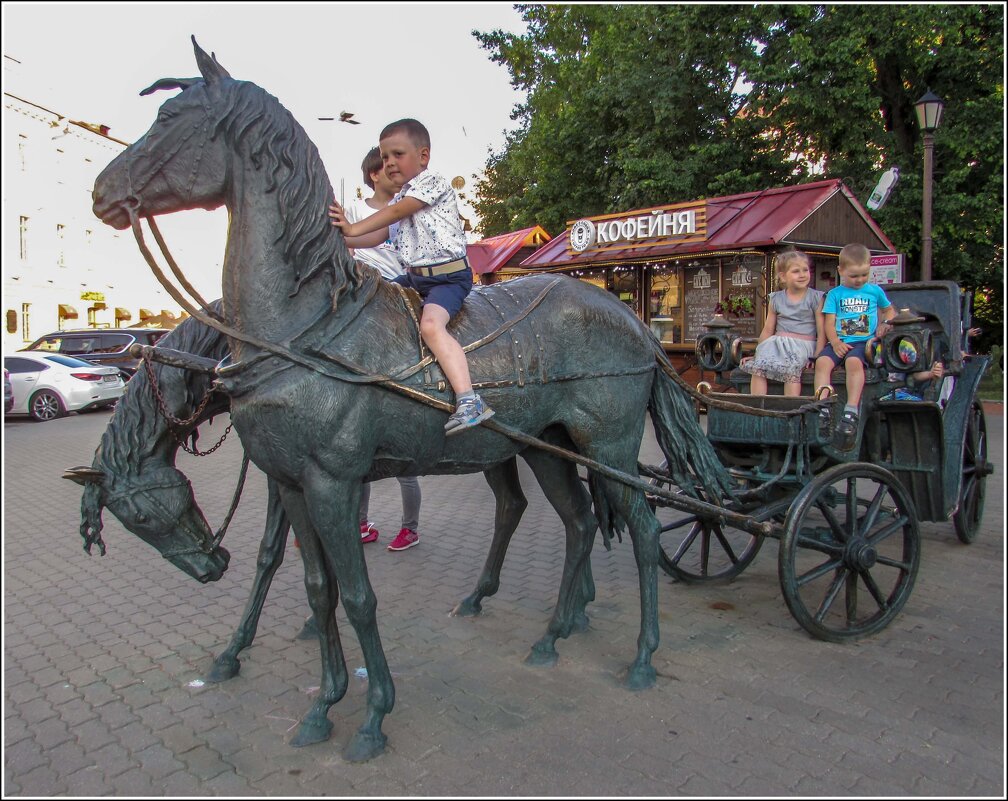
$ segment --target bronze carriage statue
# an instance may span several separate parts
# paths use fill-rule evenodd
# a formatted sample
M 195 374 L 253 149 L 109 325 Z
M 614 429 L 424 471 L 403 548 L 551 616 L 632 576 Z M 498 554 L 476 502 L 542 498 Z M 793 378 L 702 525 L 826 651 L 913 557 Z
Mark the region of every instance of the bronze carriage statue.
M 951 281 L 930 281 L 885 286 L 888 297 L 900 311 L 881 343 L 867 372 L 856 442 L 848 451 L 838 448 L 834 429 L 820 432 L 815 409 L 808 406 L 809 398 L 709 393 L 708 434 L 722 461 L 748 493 L 739 510 L 782 522 L 779 575 L 783 596 L 796 619 L 815 636 L 838 642 L 878 631 L 894 618 L 911 590 L 920 554 L 918 521 L 951 521 L 961 542 L 972 543 L 982 522 L 986 479 L 993 469 L 988 461 L 986 423 L 977 390 L 990 358 L 966 353 L 964 332 L 971 327 L 971 299 Z M 685 582 L 732 580 L 754 559 L 764 539 L 696 517 L 663 522 L 662 569 Z M 750 376 L 737 368 L 742 345 L 729 329 L 716 325 L 696 343 L 699 364 L 745 393 Z M 937 359 L 946 366 L 945 381 L 952 385 L 946 400 L 933 382 L 922 393 L 922 400 L 898 399 L 898 391 L 913 383 L 913 372 L 925 370 Z M 845 401 L 843 370 L 834 375 L 834 422 Z M 799 412 L 787 418 L 757 416 L 767 410 Z M 860 578 L 864 582 L 861 604 L 853 588 Z M 740 405 L 725 410 L 724 400 Z
M 497 523 L 483 575 L 459 610 L 474 614 L 497 587 L 501 563 L 524 506 L 514 458 L 525 458 L 565 526 L 566 556 L 554 617 L 528 657 L 535 664 L 556 661 L 555 641 L 586 625 L 585 607 L 594 597 L 589 556 L 596 535 L 629 530 L 639 574 L 641 619 L 637 653 L 626 673 L 626 686 L 642 690 L 655 682 L 651 655 L 658 645 L 657 568 L 694 578 L 732 577 L 750 562 L 764 537 L 778 537 L 784 551 L 817 553 L 821 563 L 789 580 L 798 585 L 831 573 L 834 579 L 818 612 L 787 599 L 798 621 L 818 637 L 847 639 L 875 631 L 889 622 L 909 596 L 919 558 L 916 511 L 908 492 L 890 470 L 840 457 L 808 430 L 818 402 L 778 408 L 772 400 L 708 397 L 710 441 L 697 421 L 693 392 L 681 382 L 652 333 L 618 300 L 571 277 L 536 276 L 474 290 L 450 327 L 466 348 L 475 384 L 498 415 L 462 437 L 445 440 L 442 427 L 451 405 L 437 366 L 424 351 L 408 297 L 353 260 L 324 212 L 333 195 L 317 152 L 290 114 L 257 85 L 235 80 L 194 42 L 201 78 L 160 80 L 149 89 L 182 89 L 162 107 L 150 131 L 113 161 L 95 182 L 94 211 L 106 224 L 133 229 L 146 254 L 139 221 L 145 217 L 168 256 L 151 217 L 185 208 L 227 206 L 231 219 L 224 268 L 222 305 L 213 305 L 166 285 L 191 316 L 192 341 L 169 338 L 150 354 L 176 366 L 157 368 L 176 415 L 187 415 L 181 430 L 147 420 L 142 406 L 155 372 L 134 378 L 91 467 L 70 472 L 86 486 L 82 531 L 87 549 L 100 541 L 103 505 L 185 571 L 201 580 L 215 580 L 226 570 L 227 557 L 172 463 L 179 434 L 186 436 L 208 415 L 227 409 L 249 457 L 270 479 L 270 511 L 256 582 L 242 624 L 215 666 L 217 680 L 237 673 L 237 652 L 248 645 L 291 523 L 299 537 L 309 601 L 319 627 L 322 667 L 319 696 L 294 734 L 293 744 L 304 745 L 329 738 L 328 710 L 347 690 L 348 676 L 333 611 L 340 596 L 361 644 L 369 679 L 366 718 L 343 754 L 352 761 L 367 760 L 384 750 L 383 720 L 394 704 L 394 686 L 380 642 L 356 517 L 360 482 L 398 475 L 484 471 L 498 502 Z M 647 413 L 667 462 L 659 470 L 636 464 Z M 658 506 L 689 515 L 666 529 L 688 533 L 672 552 L 661 548 Z M 767 458 L 751 453 L 737 458 L 725 443 L 746 429 L 765 439 Z M 151 425 L 144 454 L 124 450 L 110 431 Z M 711 571 L 712 542 L 724 545 L 730 568 Z M 207 391 L 212 377 L 218 390 L 197 414 L 192 399 Z M 739 531 L 746 540 L 737 554 L 725 530 Z M 840 598 L 841 623 L 823 622 Z M 696 543 L 702 543 L 698 569 L 687 566 Z M 163 353 L 177 342 L 190 356 Z M 826 516 L 826 526 L 808 523 L 813 513 Z M 587 490 L 575 466 L 588 468 Z

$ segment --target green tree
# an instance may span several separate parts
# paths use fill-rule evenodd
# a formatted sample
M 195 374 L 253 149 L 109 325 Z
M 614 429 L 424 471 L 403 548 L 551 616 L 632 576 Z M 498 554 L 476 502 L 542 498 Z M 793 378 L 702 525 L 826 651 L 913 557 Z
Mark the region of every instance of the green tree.
M 775 141 L 779 151 L 803 152 L 822 165 L 825 176 L 843 178 L 864 203 L 880 172 L 895 163 L 902 177 L 887 205 L 873 215 L 898 249 L 908 255 L 910 279 L 919 275 L 923 183 L 923 143 L 913 105 L 929 88 L 944 98 L 947 107 L 935 137 L 933 205 L 933 277 L 955 280 L 978 293 L 978 314 L 990 337 L 1003 326 L 1003 188 L 1004 98 L 1003 7 L 999 5 L 887 5 L 758 7 L 766 28 L 752 57 L 741 65 L 753 87 L 747 101 L 782 134 Z
M 745 100 L 739 89 L 741 51 L 752 50 L 753 23 L 724 6 L 521 6 L 529 30 L 521 37 L 499 31 L 475 34 L 496 62 L 509 68 L 514 86 L 527 92 L 528 101 L 513 111 L 519 127 L 488 161 L 485 179 L 477 184 L 477 206 L 483 234 L 490 235 L 538 223 L 555 233 L 571 218 L 767 186 L 788 179 L 793 168 L 768 149 L 765 153 L 751 145 L 761 123 L 740 112 Z
M 876 219 L 908 261 L 911 279 L 919 268 L 923 148 L 912 104 L 930 88 L 946 100 L 945 116 L 935 138 L 934 275 L 982 290 L 984 327 L 1001 329 L 1003 314 L 1003 8 L 999 5 L 864 5 L 518 6 L 528 26 L 523 35 L 473 32 L 494 61 L 508 68 L 514 86 L 526 92 L 527 100 L 512 112 L 518 126 L 487 162 L 486 177 L 477 183 L 476 207 L 485 236 L 539 223 L 555 234 L 573 218 L 833 177 L 843 179 L 863 203 L 883 170 L 894 164 L 900 166 L 901 182 Z

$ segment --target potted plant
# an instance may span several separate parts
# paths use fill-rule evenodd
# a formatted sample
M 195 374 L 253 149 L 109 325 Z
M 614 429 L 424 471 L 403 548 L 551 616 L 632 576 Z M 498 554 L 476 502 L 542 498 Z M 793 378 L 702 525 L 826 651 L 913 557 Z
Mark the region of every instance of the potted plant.
M 729 294 L 718 303 L 715 309 L 715 313 L 740 317 L 752 316 L 753 312 L 753 302 L 750 297 L 738 294 Z

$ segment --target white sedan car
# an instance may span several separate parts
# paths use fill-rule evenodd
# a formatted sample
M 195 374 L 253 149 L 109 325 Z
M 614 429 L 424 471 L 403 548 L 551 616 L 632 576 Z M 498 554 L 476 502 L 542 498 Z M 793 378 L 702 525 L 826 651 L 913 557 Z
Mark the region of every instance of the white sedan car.
M 70 356 L 56 353 L 22 352 L 4 358 L 4 367 L 9 372 L 15 401 L 9 414 L 27 414 L 39 422 L 54 419 L 72 411 L 82 411 L 111 407 L 123 394 L 125 386 L 118 368 L 101 366 Z

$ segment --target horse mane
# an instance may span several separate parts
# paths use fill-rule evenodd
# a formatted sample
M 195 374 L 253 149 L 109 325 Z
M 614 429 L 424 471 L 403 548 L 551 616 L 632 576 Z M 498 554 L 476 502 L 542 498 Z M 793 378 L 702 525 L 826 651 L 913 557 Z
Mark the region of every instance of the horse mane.
M 110 474 L 119 476 L 135 473 L 143 460 L 155 450 L 167 432 L 168 424 L 156 404 L 146 369 L 142 366 L 129 383 L 126 391 L 118 403 L 96 451 L 94 466 Z M 223 334 L 190 317 L 164 337 L 159 344 L 169 348 L 220 360 L 228 354 L 228 343 Z M 182 406 L 170 408 L 171 401 L 166 397 L 170 412 L 181 417 L 189 417 L 210 386 L 211 378 L 205 374 L 154 363 L 152 369 L 165 395 L 170 384 L 178 390 L 177 384 L 181 382 L 184 394 L 176 392 L 173 396 L 185 398 Z M 219 300 L 209 304 L 213 311 L 221 314 L 222 304 Z
M 256 169 L 264 169 L 269 176 L 267 192 L 276 191 L 283 228 L 277 240 L 288 262 L 296 268 L 296 287 L 292 295 L 297 294 L 303 284 L 324 269 L 330 274 L 332 282 L 332 301 L 334 310 L 341 295 L 349 291 L 354 297 L 363 280 L 363 272 L 347 250 L 344 239 L 330 222 L 324 211 L 335 197 L 317 149 L 293 116 L 277 99 L 255 84 L 247 81 L 225 80 L 222 93 L 223 106 L 217 108 L 218 117 L 213 135 L 224 133 L 236 149 L 247 141 L 249 158 Z

